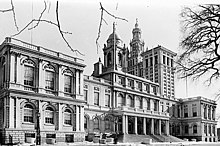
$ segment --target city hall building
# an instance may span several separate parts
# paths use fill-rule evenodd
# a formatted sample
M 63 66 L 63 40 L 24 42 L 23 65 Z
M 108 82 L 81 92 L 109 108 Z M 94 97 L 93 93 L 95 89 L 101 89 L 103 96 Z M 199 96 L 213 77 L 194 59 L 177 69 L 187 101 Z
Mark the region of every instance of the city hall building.
M 70 56 L 12 38 L 6 38 L 0 47 L 0 143 L 7 143 L 11 140 L 14 142 L 24 142 L 30 137 L 40 139 L 41 143 L 45 143 L 48 138 L 56 139 L 57 142 L 74 142 L 88 140 L 94 135 L 109 134 L 117 133 L 120 140 L 126 142 L 143 140 L 143 138 L 150 138 L 154 141 L 178 141 L 185 138 L 191 140 L 195 139 L 198 141 L 217 141 L 216 103 L 212 100 L 202 97 L 197 97 L 181 99 L 175 97 L 174 64 L 176 53 L 162 46 L 158 46 L 151 49 L 144 48 L 144 42 L 141 37 L 141 30 L 136 22 L 135 27 L 132 31 L 132 38 L 128 48 L 116 33 L 115 25 L 113 31 L 109 36 L 106 43 L 103 48 L 103 63 L 100 57 L 94 65 L 94 70 L 91 76 L 84 75 L 83 71 L 85 67 L 85 65 L 82 59 Z

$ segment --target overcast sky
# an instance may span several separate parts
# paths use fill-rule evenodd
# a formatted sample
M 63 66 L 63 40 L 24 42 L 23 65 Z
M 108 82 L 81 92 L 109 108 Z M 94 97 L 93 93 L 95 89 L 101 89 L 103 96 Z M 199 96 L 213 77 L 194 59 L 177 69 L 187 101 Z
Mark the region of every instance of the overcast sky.
M 87 66 L 85 69 L 85 74 L 91 75 L 93 68 L 93 64 L 97 61 L 99 57 L 103 58 L 102 48 L 108 37 L 112 32 L 112 25 L 115 20 L 117 24 L 116 31 L 125 45 L 129 47 L 129 43 L 132 38 L 132 30 L 135 24 L 136 18 L 138 18 L 139 27 L 142 29 L 142 38 L 145 42 L 145 47 L 150 49 L 158 45 L 163 46 L 177 53 L 179 52 L 179 43 L 181 38 L 180 27 L 180 16 L 181 8 L 185 5 L 191 5 L 200 3 L 204 3 L 204 1 L 194 0 L 193 3 L 189 0 L 167 0 L 163 1 L 155 0 L 131 0 L 127 1 L 117 0 L 106 1 L 108 0 L 101 1 L 104 8 L 113 14 L 120 17 L 126 18 L 128 22 L 113 19 L 105 13 L 104 17 L 108 24 L 103 23 L 101 30 L 101 35 L 99 41 L 100 47 L 98 51 L 95 42 L 97 36 L 100 19 L 100 8 L 99 1 L 95 0 L 71 0 L 71 2 L 66 0 L 61 0 L 59 4 L 59 15 L 61 26 L 64 31 L 68 31 L 72 33 L 72 35 L 64 35 L 73 48 L 77 49 L 85 55 L 84 57 L 79 55 L 77 57 L 83 57 Z M 70 50 L 62 39 L 56 27 L 42 22 L 37 28 L 31 31 L 27 30 L 15 37 L 27 42 L 31 42 L 36 45 L 42 46 L 46 48 L 70 54 Z M 43 0 L 28 0 L 24 1 L 18 0 L 14 0 L 15 14 L 18 26 L 20 30 L 33 18 L 37 19 L 40 15 L 40 13 L 44 8 L 44 4 Z M 213 99 L 217 91 L 216 84 L 210 87 L 204 86 L 201 79 L 194 83 L 188 81 L 188 97 L 198 96 L 202 96 Z M 0 13 L 0 41 L 3 42 L 5 37 L 16 33 L 17 32 L 15 27 L 12 12 Z M 52 0 L 46 0 L 48 6 L 42 18 L 56 22 L 55 11 L 55 2 Z M 186 98 L 186 81 L 176 79 L 176 97 Z M 0 9 L 6 9 L 10 8 L 10 0 L 1 0 L 0 5 Z

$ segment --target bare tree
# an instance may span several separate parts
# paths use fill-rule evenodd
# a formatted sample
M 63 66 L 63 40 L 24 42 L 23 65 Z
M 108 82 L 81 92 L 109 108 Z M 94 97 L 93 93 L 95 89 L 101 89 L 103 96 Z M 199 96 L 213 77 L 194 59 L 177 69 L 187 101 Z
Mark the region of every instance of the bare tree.
M 112 18 L 117 19 L 128 22 L 128 20 L 124 18 L 116 16 L 117 15 L 114 15 L 108 11 L 103 7 L 101 1 L 100 4 L 101 17 L 98 30 L 98 35 L 96 39 L 97 53 L 98 51 L 99 45 L 98 41 L 100 37 L 101 33 L 101 29 L 103 21 L 106 23 L 104 24 L 108 24 L 106 20 L 104 18 L 104 13 L 105 13 L 111 17 L 114 17 Z M 117 2 L 116 9 L 117 11 L 118 5 L 118 4 Z
M 180 44 L 181 50 L 181 54 L 178 59 L 177 64 L 177 71 L 181 78 L 185 78 L 189 77 L 195 80 L 205 76 L 205 83 L 211 84 L 215 80 L 219 79 L 220 59 L 220 50 L 219 46 L 220 40 L 220 5 L 215 5 L 209 4 L 207 5 L 199 5 L 195 7 L 190 7 L 192 8 L 187 7 L 183 8 L 181 15 L 182 21 L 182 27 L 183 39 Z

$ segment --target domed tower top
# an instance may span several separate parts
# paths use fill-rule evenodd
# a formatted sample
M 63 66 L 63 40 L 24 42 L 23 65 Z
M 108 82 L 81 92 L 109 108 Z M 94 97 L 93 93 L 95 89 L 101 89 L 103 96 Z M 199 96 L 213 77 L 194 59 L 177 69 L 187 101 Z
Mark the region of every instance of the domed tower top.
M 141 40 L 141 30 L 138 26 L 138 19 L 136 19 L 135 27 L 132 32 L 133 33 L 133 37 L 132 40 Z
M 110 46 L 114 44 L 114 41 L 116 45 L 121 45 L 122 44 L 122 40 L 120 38 L 116 33 L 116 30 L 115 23 L 113 23 L 113 33 L 110 34 L 107 41 L 107 46 Z

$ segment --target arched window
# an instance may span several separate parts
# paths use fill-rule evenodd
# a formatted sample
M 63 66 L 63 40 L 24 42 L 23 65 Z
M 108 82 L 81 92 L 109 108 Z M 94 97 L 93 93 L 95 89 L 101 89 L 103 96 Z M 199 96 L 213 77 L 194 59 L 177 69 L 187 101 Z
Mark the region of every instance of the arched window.
M 112 63 L 112 59 L 111 61 L 112 58 L 111 53 L 110 51 L 107 55 L 107 66 L 110 66 Z
M 71 118 L 71 111 L 69 109 L 65 109 L 64 114 L 64 124 L 68 125 L 72 125 Z
M 34 84 L 34 82 L 35 78 L 34 80 L 35 74 L 34 75 L 35 71 L 35 70 L 33 61 L 29 60 L 25 60 L 24 63 L 24 85 L 28 86 L 32 86 L 33 88 Z
M 27 122 L 34 123 L 33 119 L 34 115 L 34 110 L 33 106 L 29 105 L 31 104 L 26 104 L 24 107 L 24 122 Z
M 118 107 L 124 106 L 125 104 L 125 99 L 122 94 L 119 94 L 118 99 Z
M 128 98 L 127 106 L 130 107 L 134 107 L 134 100 L 130 95 Z
M 45 72 L 45 88 L 49 90 L 55 90 L 55 71 L 53 67 L 54 66 L 48 65 L 44 68 L 46 69 Z
M 96 116 L 96 118 L 94 118 L 93 125 L 94 130 L 95 129 L 99 129 L 99 120 Z
M 105 130 L 111 129 L 110 128 L 110 120 L 108 116 L 106 119 L 105 117 Z
M 193 133 L 196 134 L 197 132 L 197 125 L 195 125 L 197 124 L 193 125 Z
M 142 98 L 138 97 L 136 101 L 137 101 L 137 108 L 142 109 Z
M 49 107 L 47 107 L 45 111 L 45 123 L 52 124 L 54 124 L 54 112 L 53 108 Z

